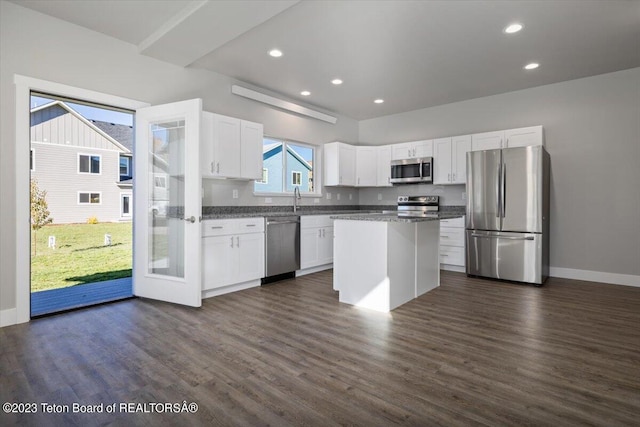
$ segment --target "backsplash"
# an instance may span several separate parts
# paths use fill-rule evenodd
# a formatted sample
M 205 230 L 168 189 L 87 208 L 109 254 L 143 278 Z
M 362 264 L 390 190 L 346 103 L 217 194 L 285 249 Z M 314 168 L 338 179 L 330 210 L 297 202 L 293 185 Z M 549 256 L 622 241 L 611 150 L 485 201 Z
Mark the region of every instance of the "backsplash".
M 455 185 L 412 184 L 406 185 L 397 185 L 392 187 L 374 188 L 365 188 L 359 189 L 359 205 L 381 205 L 396 204 L 398 196 L 405 195 L 410 196 L 433 195 L 439 196 L 439 200 L 440 206 L 466 206 L 466 185 Z

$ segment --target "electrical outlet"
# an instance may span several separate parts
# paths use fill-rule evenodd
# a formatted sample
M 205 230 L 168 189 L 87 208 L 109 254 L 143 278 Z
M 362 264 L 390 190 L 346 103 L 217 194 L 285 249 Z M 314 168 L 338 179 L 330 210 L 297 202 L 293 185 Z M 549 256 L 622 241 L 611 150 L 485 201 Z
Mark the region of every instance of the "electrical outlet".
M 237 199 L 238 197 L 238 191 L 237 189 L 233 189 L 232 192 L 232 197 L 233 199 Z
M 349 196 L 349 200 L 352 200 L 353 198 L 353 194 L 350 193 Z
M 320 203 L 320 199 L 318 198 L 314 198 L 314 203 L 316 204 Z
M 332 198 L 332 197 L 331 193 L 327 192 L 326 196 L 327 200 L 331 200 Z
M 338 192 L 336 197 L 338 201 L 341 199 L 341 194 L 339 193 Z
M 378 196 L 377 198 L 380 202 L 382 199 L 382 194 L 380 193 L 378 193 Z
M 272 198 L 270 197 L 266 197 L 264 200 L 265 203 L 268 204 L 273 203 Z
M 462 199 L 463 201 L 467 199 L 467 195 L 466 192 L 462 192 Z

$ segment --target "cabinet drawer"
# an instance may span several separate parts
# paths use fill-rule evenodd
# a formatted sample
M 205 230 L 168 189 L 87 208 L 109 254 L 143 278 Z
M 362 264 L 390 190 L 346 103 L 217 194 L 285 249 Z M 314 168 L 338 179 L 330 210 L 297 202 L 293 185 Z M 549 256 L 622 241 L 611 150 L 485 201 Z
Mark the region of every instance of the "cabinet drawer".
M 460 228 L 442 227 L 440 230 L 440 245 L 453 246 L 464 247 L 465 240 L 464 229 Z
M 301 219 L 301 228 L 303 229 L 307 228 L 328 227 L 333 227 L 333 219 L 330 218 L 330 215 L 304 215 L 300 217 Z
M 465 256 L 463 247 L 446 246 L 440 245 L 440 263 L 461 266 L 465 266 Z
M 449 227 L 464 228 L 465 226 L 465 216 L 463 216 L 459 218 L 447 219 L 440 220 L 440 223 L 441 227 Z
M 218 236 L 222 235 L 251 233 L 260 232 L 264 232 L 264 217 L 257 217 L 255 218 L 229 219 L 215 220 L 205 220 L 202 224 L 202 237 Z

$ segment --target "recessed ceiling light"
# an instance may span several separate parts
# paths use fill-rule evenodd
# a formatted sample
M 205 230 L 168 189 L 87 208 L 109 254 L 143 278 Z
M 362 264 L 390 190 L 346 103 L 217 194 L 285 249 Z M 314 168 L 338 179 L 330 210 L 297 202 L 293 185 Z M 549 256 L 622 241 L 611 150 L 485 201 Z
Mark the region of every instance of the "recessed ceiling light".
M 305 90 L 305 91 L 300 92 L 301 95 L 304 96 L 309 96 L 311 93 L 310 92 Z
M 539 66 L 539 64 L 537 63 L 529 63 L 523 68 L 527 70 L 532 70 L 538 68 Z
M 504 28 L 503 32 L 508 34 L 512 34 L 518 32 L 523 29 L 523 25 L 518 23 L 514 23 L 512 24 L 511 24 L 505 28 Z
M 282 51 L 281 51 L 277 49 L 273 49 L 269 51 L 269 55 L 276 58 L 280 57 L 283 55 Z
M 344 82 L 340 79 L 336 78 L 331 81 L 331 83 L 335 85 L 339 85 L 343 83 Z
M 375 98 L 374 103 L 379 104 L 384 103 L 384 100 L 382 99 L 376 99 Z

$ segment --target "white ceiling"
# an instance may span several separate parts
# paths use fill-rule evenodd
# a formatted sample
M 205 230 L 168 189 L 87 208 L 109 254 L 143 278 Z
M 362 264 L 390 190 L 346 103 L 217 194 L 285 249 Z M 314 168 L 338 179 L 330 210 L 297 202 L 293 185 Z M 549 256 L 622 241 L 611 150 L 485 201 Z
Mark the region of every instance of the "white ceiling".
M 299 102 L 360 120 L 640 66 L 640 2 L 608 0 L 518 1 L 244 1 L 146 1 L 13 0 L 18 4 L 137 45 L 140 53 L 182 66 L 209 69 L 283 95 Z M 504 35 L 502 29 L 516 20 L 526 27 L 518 34 Z M 275 47 L 285 52 L 279 60 L 269 57 L 266 52 Z M 522 67 L 532 60 L 541 64 L 537 70 L 525 71 Z M 334 86 L 329 81 L 336 77 L 344 79 L 342 86 Z M 311 97 L 304 97 L 298 93 L 303 90 L 312 91 Z M 385 98 L 384 104 L 373 104 L 375 98 Z

